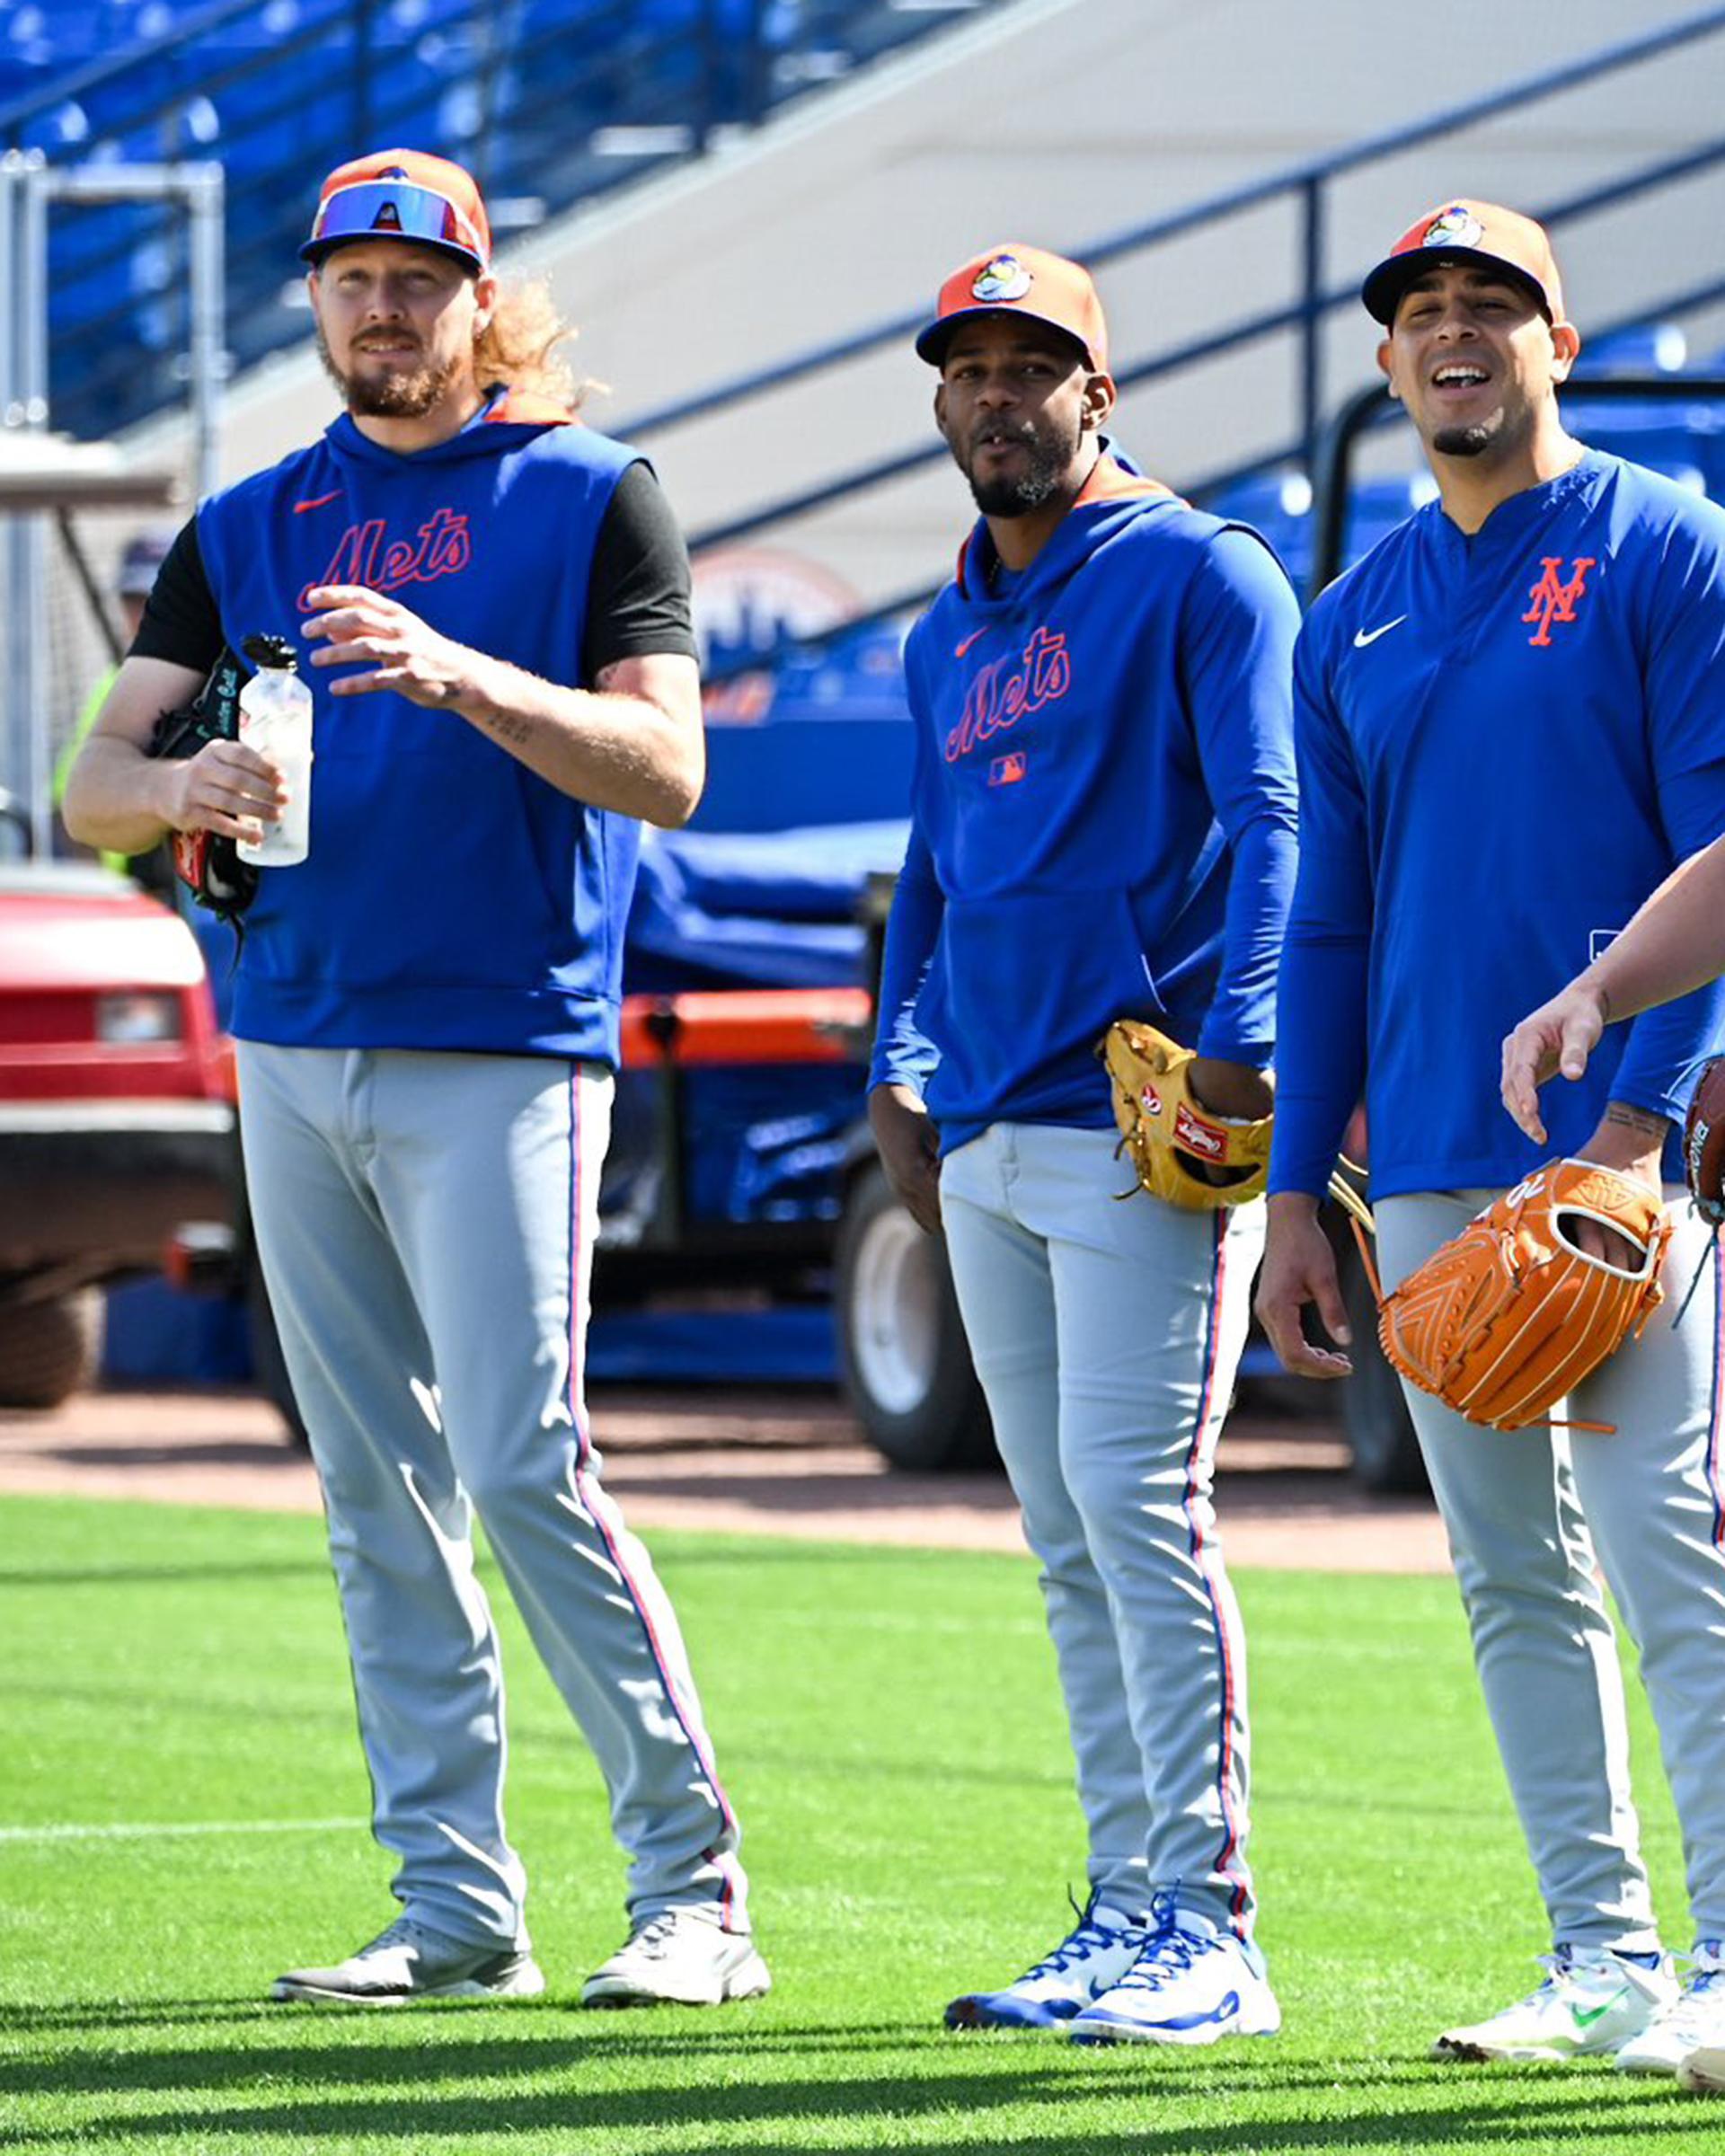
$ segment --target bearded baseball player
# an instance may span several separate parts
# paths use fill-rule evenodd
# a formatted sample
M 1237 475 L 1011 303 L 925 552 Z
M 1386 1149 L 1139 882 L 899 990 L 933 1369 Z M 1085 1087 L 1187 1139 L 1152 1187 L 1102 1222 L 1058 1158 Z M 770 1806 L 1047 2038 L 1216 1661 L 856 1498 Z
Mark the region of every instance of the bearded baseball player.
M 247 1180 L 281 1343 L 322 1479 L 380 1842 L 395 1858 L 400 1918 L 343 1961 L 281 1976 L 276 1998 L 383 2004 L 427 1996 L 522 1997 L 544 1988 L 526 1936 L 524 1869 L 505 1830 L 502 1673 L 470 1533 L 475 1511 L 541 1656 L 597 1757 L 629 1866 L 630 1940 L 586 1983 L 585 2004 L 715 2003 L 768 1988 L 749 1931 L 735 1816 L 718 1778 L 677 1623 L 650 1566 L 602 1487 L 582 1400 L 582 1354 L 599 1179 L 617 1058 L 621 947 L 642 819 L 677 825 L 698 799 L 704 766 L 686 552 L 649 468 L 630 450 L 579 425 L 549 350 L 564 332 L 546 306 L 496 283 L 484 203 L 465 171 L 420 153 L 389 150 L 344 164 L 324 182 L 303 252 L 321 343 L 347 408 L 315 445 L 203 503 L 164 564 L 137 639 L 70 781 L 66 820 L 87 842 L 136 851 L 172 830 L 252 835 L 281 814 L 281 771 L 243 743 L 217 740 L 181 763 L 146 756 L 156 715 L 185 703 L 221 650 L 260 631 L 291 640 L 315 689 L 310 859 L 261 872 L 234 1001 Z
M 1277 2030 L 1280 2017 L 1257 1944 L 1246 1848 L 1248 1728 L 1243 1643 L 1210 1506 L 1213 1454 L 1243 1339 L 1264 1206 L 1130 1196 L 1097 1041 L 1119 1017 L 1146 1019 L 1189 1049 L 1191 1097 L 1213 1117 L 1252 1120 L 1269 1110 L 1273 976 L 1296 850 L 1287 673 L 1298 611 L 1278 563 L 1254 533 L 1196 512 L 1134 470 L 1103 435 L 1114 401 L 1103 313 L 1088 273 L 1060 257 L 1020 245 L 988 250 L 949 276 L 916 349 L 939 372 L 934 416 L 980 511 L 950 584 L 908 640 L 906 672 L 917 738 L 910 843 L 889 923 L 870 1114 L 887 1171 L 921 1225 L 944 1231 L 966 1330 L 1041 1576 L 1089 1832 L 1089 1895 L 1076 1927 L 1018 1978 L 954 1999 L 945 2018 L 956 2028 L 1063 2029 L 1082 2041 L 1192 2045 Z
M 1363 302 L 1384 330 L 1377 359 L 1420 437 L 1439 495 L 1329 588 L 1308 614 L 1296 658 L 1303 853 L 1280 981 L 1279 1089 L 1260 1314 L 1289 1370 L 1321 1379 L 1344 1374 L 1347 1358 L 1304 1339 L 1304 1305 L 1345 1346 L 1348 1329 L 1316 1205 L 1364 1085 L 1383 1286 L 1390 1291 L 1487 1204 L 1556 1154 L 1606 1165 L 1654 1191 L 1682 1180 L 1672 1135 L 1725 1007 L 1711 988 L 1622 1029 L 1557 1104 L 1538 1145 L 1501 1115 L 1492 1083 L 1507 1028 L 1597 951 L 1679 861 L 1725 829 L 1725 514 L 1667 480 L 1581 444 L 1565 431 L 1557 398 L 1579 349 L 1546 233 L 1522 215 L 1462 199 L 1420 216 L 1365 280 Z M 1686 1209 L 1676 1218 L 1667 1279 L 1708 1273 L 1682 1326 L 1671 1294 L 1643 1332 L 1570 1393 L 1570 1428 L 1482 1429 L 1412 1388 L 1408 1399 L 1447 1532 L 1486 1701 L 1552 1930 L 1543 1980 L 1522 2000 L 1438 2037 L 1434 2055 L 1456 2060 L 1614 2058 L 1624 2072 L 1669 2075 L 1704 2030 L 1725 2031 L 1725 1493 L 1721 1476 L 1721 1280 L 1702 1225 Z M 1635 1640 L 1684 1833 L 1695 1950 L 1679 1982 L 1661 1948 L 1637 1838 L 1617 1651 L 1595 1559 Z M 1571 1238 L 1590 1260 L 1625 1268 L 1629 1259 L 1603 1229 L 1576 1215 Z

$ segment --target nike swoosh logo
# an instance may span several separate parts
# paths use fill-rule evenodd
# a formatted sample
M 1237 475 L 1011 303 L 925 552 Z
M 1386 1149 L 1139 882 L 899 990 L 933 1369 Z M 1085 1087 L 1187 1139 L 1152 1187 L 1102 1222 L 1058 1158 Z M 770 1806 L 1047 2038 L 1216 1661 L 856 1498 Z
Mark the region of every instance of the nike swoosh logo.
M 1588 2010 L 1571 2009 L 1572 2017 L 1578 2027 L 1584 2028 L 1593 2026 L 1629 1994 L 1629 1986 L 1625 1986 L 1597 2008 Z
M 1406 621 L 1408 617 L 1405 614 L 1368 632 L 1362 629 L 1356 631 L 1353 640 L 1355 649 L 1365 649 L 1394 628 Z
M 339 489 L 320 497 L 296 502 L 293 506 L 294 513 L 297 514 L 318 508 L 341 498 L 343 490 Z
M 993 624 L 986 623 L 965 638 L 955 649 L 954 657 L 960 659 L 966 655 L 970 648 L 982 637 L 986 634 Z

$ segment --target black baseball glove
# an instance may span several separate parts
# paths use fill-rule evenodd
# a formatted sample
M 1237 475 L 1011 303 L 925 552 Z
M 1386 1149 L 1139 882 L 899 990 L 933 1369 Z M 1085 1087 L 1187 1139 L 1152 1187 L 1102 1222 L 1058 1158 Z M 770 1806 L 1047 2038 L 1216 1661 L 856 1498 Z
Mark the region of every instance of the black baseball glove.
M 259 888 L 259 869 L 239 858 L 234 839 L 205 830 L 173 833 L 170 844 L 175 873 L 198 903 L 241 932 L 241 920 Z M 163 714 L 155 723 L 147 752 L 152 757 L 190 758 L 211 740 L 238 738 L 238 694 L 249 675 L 242 661 L 225 646 L 203 686 L 189 706 Z

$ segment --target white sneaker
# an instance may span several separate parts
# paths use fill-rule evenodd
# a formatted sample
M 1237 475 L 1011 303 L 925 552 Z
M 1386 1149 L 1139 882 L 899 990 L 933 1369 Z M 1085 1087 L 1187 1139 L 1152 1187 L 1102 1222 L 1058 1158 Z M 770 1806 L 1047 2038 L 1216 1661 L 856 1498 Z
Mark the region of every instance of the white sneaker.
M 640 1922 L 626 1943 L 584 1982 L 581 1996 L 582 2006 L 614 2008 L 662 2004 L 712 2005 L 766 1993 L 772 1985 L 769 1972 L 748 1934 L 723 1930 L 715 1917 L 691 1907 L 672 1907 Z
M 1725 1941 L 1711 1940 L 1697 1943 L 1688 1975 L 1677 1998 L 1639 2034 L 1629 2038 L 1616 2052 L 1615 2065 L 1622 2072 L 1639 2075 L 1676 2076 L 1688 2056 L 1704 2048 L 1725 2052 Z
M 345 1961 L 327 1967 L 307 1967 L 286 1973 L 271 1984 L 271 1999 L 328 2001 L 368 2006 L 392 2006 L 431 1997 L 535 1997 L 544 1992 L 544 1975 L 527 1951 L 454 1940 L 402 1916 Z
M 1092 1895 L 1075 1929 L 1047 1956 L 1002 1991 L 965 1995 L 952 2001 L 945 2009 L 945 2026 L 954 2028 L 1047 2028 L 1065 2026 L 1098 1995 L 1113 1985 L 1129 1970 L 1149 1937 L 1145 1927 L 1119 1911 L 1101 1903 Z
M 1614 2053 L 1641 2034 L 1677 2000 L 1677 1987 L 1663 1956 L 1651 1966 L 1606 1948 L 1559 1947 L 1553 1954 L 1539 1957 L 1550 1973 L 1534 1993 L 1485 2021 L 1445 2031 L 1431 2046 L 1432 2058 L 1462 2061 L 1555 2061 Z
M 1280 2010 L 1268 1980 L 1262 1955 L 1254 1944 L 1221 1930 L 1201 1913 L 1177 1905 L 1167 1895 L 1158 1896 L 1153 1914 L 1156 1926 L 1130 1970 L 1071 2021 L 1070 2040 L 1087 2045 L 1133 2042 L 1187 2046 L 1207 2045 L 1230 2036 L 1272 2036 L 1280 2029 Z

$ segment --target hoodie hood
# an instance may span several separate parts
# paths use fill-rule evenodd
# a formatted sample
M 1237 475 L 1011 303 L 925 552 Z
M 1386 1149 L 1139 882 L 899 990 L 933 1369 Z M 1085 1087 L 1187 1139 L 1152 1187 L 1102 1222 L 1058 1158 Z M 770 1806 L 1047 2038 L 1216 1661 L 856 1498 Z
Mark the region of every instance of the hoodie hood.
M 382 468 L 400 468 L 404 463 L 420 466 L 463 462 L 480 457 L 495 457 L 511 434 L 523 442 L 550 427 L 580 424 L 568 409 L 551 399 L 500 386 L 490 393 L 481 411 L 448 438 L 416 451 L 403 453 L 370 440 L 345 411 L 326 429 L 326 441 L 338 458 Z
M 998 555 L 986 517 L 979 517 L 960 550 L 955 572 L 957 593 L 966 604 L 985 609 L 1005 606 L 1069 576 L 1125 525 L 1147 510 L 1186 505 L 1168 487 L 1139 472 L 1130 459 L 1104 438 L 1100 457 L 1066 517 L 1030 566 L 1012 579 L 1010 590 L 997 595 L 987 588 Z

